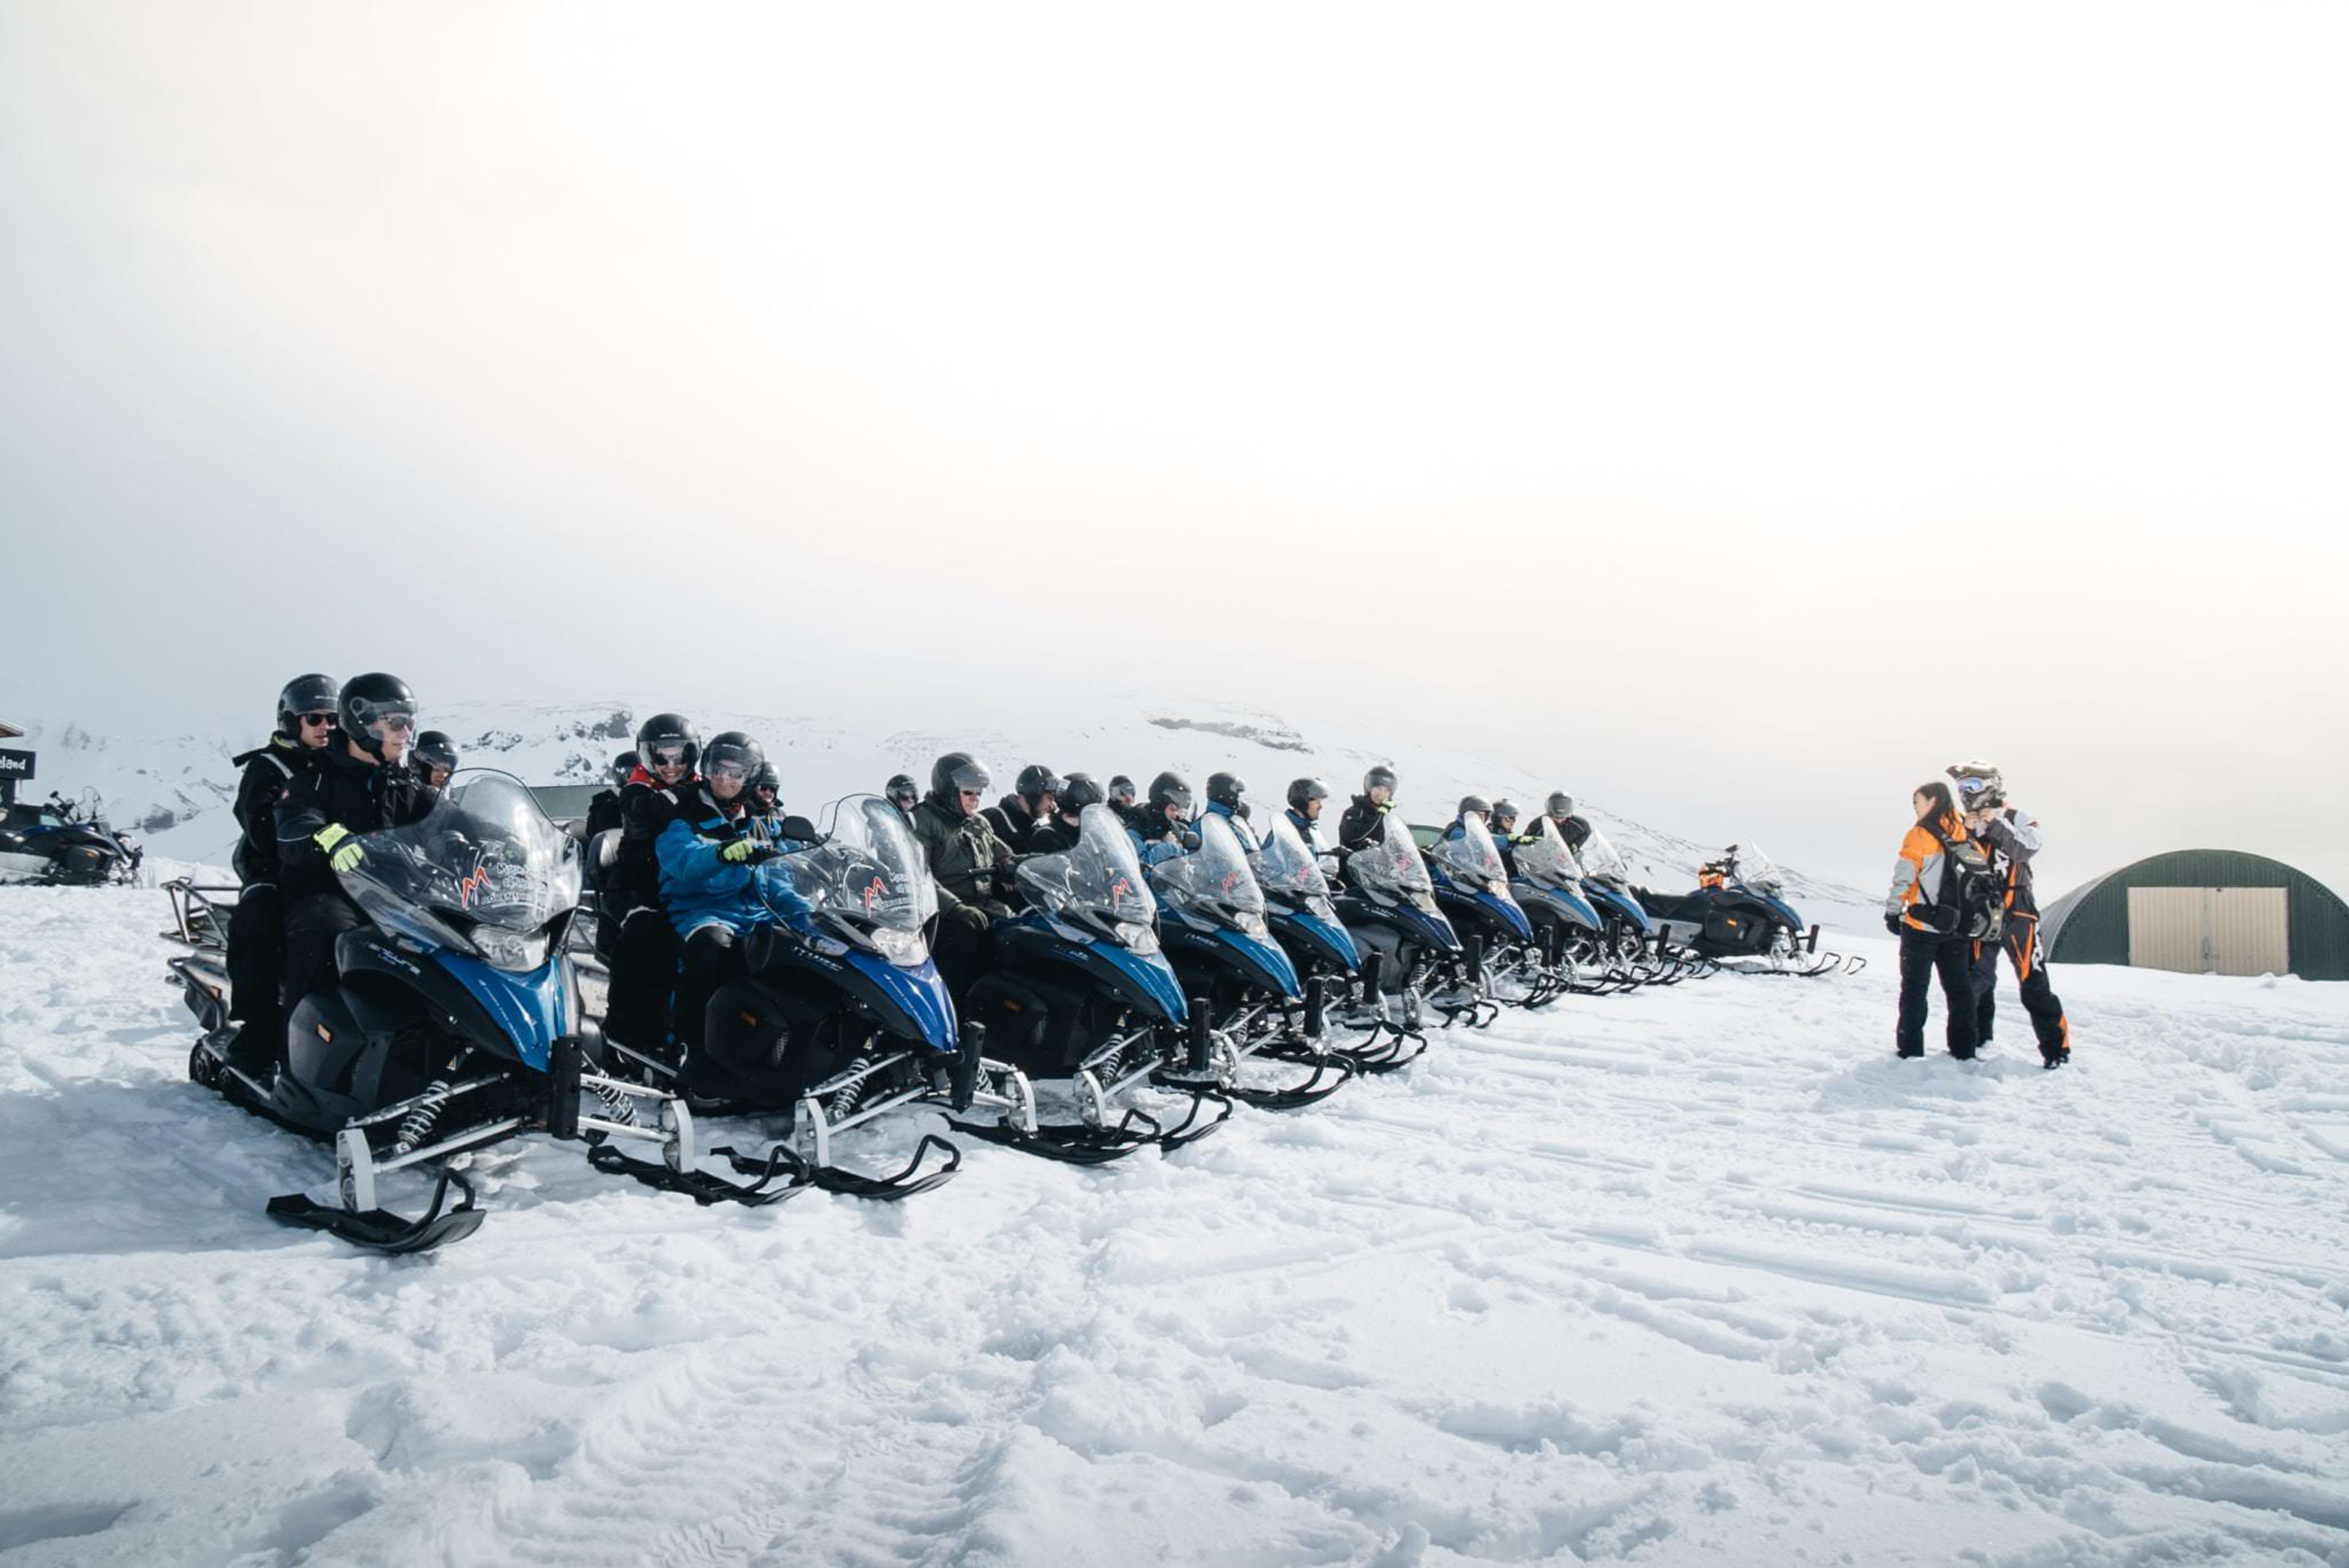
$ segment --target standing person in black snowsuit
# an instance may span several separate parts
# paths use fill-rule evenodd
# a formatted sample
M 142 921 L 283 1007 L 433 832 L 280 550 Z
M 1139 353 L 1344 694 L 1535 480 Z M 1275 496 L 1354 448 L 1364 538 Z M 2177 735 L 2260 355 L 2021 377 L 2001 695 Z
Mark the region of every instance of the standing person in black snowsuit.
M 1021 770 L 1015 782 L 1015 792 L 1003 796 L 995 806 L 988 807 L 983 814 L 999 840 L 1015 848 L 1024 844 L 1036 825 L 1050 820 L 1059 792 L 1065 787 L 1065 781 L 1040 763 L 1030 763 Z
M 671 1002 L 679 955 L 679 944 L 662 907 L 659 872 L 654 846 L 666 826 L 699 792 L 700 740 L 692 723 L 678 713 L 662 712 L 645 720 L 636 735 L 636 767 L 619 794 L 620 842 L 603 882 L 601 928 L 609 934 L 611 979 L 605 1027 L 611 1041 L 658 1060 L 667 1060 Z
M 414 695 L 405 682 L 387 673 L 368 673 L 342 685 L 337 700 L 337 741 L 321 753 L 316 765 L 291 780 L 274 806 L 286 928 L 285 1005 L 288 1009 L 336 977 L 335 945 L 339 935 L 365 924 L 365 918 L 339 885 L 335 873 L 350 870 L 365 859 L 358 836 L 419 822 L 429 812 L 439 794 L 420 782 L 404 761 L 417 714 Z
M 1965 763 L 1945 770 L 1956 784 L 1965 826 L 1987 849 L 2002 894 L 2005 916 L 2000 938 L 1975 943 L 1974 975 L 1978 1048 L 1990 1044 L 1995 1009 L 1995 987 L 2000 952 L 2003 950 L 2016 972 L 2022 1001 L 2033 1029 L 2044 1068 L 2063 1066 L 2070 1058 L 2068 1019 L 2053 989 L 2037 938 L 2039 923 L 2030 861 L 2044 845 L 2044 834 L 2036 818 L 2007 803 L 1999 769 L 1988 763 Z
M 1988 863 L 1958 815 L 1949 785 L 1936 779 L 1911 794 L 1916 819 L 1899 849 L 1885 908 L 1886 929 L 1899 938 L 1899 995 L 1895 1051 L 1901 1058 L 1921 1056 L 1930 984 L 1938 973 L 1947 1011 L 1946 1041 L 1951 1056 L 1971 1061 L 1977 1050 L 1976 1003 L 1972 987 L 1973 943 L 1995 933 L 1969 928 L 1985 921 L 1990 908 Z M 1967 867 L 1980 869 L 1982 887 L 1969 893 Z
M 285 944 L 276 816 L 276 804 L 295 780 L 308 774 L 334 740 L 339 685 L 328 676 L 308 673 L 287 683 L 278 697 L 276 729 L 266 744 L 232 759 L 242 770 L 233 812 L 242 832 L 233 857 L 241 882 L 239 896 L 228 925 L 226 965 L 231 982 L 231 1015 L 241 1026 L 227 1054 L 229 1065 L 249 1077 L 264 1080 L 283 1056 L 285 1017 L 281 999 Z
M 637 752 L 631 750 L 619 753 L 607 771 L 608 787 L 592 796 L 585 822 L 585 834 L 591 842 L 597 834 L 620 828 L 622 825 L 621 807 L 622 793 L 637 770 Z

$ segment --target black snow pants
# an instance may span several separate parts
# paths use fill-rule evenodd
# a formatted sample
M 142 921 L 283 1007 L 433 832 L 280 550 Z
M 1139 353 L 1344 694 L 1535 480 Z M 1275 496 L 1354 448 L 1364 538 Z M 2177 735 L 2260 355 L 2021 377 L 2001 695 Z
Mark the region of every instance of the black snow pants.
M 1992 1038 L 1999 956 L 2002 947 L 2017 974 L 2023 1006 L 2030 1018 L 2043 1059 L 2051 1065 L 2069 1058 L 2068 1020 L 2049 980 L 2044 956 L 2037 946 L 2037 917 L 2010 914 L 2002 941 L 1976 945 L 1973 982 L 1978 1043 L 1987 1044 Z
M 335 949 L 339 935 L 367 924 L 364 916 L 348 898 L 338 891 L 312 893 L 296 900 L 285 915 L 284 1003 L 288 1013 L 315 991 L 335 983 L 338 976 Z
M 748 971 L 739 933 L 725 925 L 707 925 L 696 929 L 682 941 L 682 958 L 676 987 L 672 1025 L 676 1036 L 689 1053 L 699 1050 L 704 1041 L 706 1014 L 710 1000 L 720 986 Z
M 605 1027 L 610 1038 L 647 1054 L 659 1055 L 666 1044 L 671 1025 L 671 994 L 677 983 L 678 944 L 667 917 L 657 905 L 641 905 L 628 911 L 619 923 L 612 952 Z
M 239 1023 L 238 1049 L 251 1065 L 282 1059 L 285 1029 L 281 991 L 285 967 L 285 936 L 278 891 L 274 882 L 258 882 L 244 886 L 228 920 L 226 967 L 231 984 L 230 1016 Z
M 1977 1043 L 1972 943 L 1965 938 L 1905 929 L 1901 931 L 1899 955 L 1900 985 L 1896 1042 L 1900 1056 L 1923 1055 L 1923 1032 L 1929 1011 L 1929 991 L 1935 973 L 1939 975 L 1947 1013 L 1946 1043 L 1951 1054 L 1962 1060 L 1974 1057 Z

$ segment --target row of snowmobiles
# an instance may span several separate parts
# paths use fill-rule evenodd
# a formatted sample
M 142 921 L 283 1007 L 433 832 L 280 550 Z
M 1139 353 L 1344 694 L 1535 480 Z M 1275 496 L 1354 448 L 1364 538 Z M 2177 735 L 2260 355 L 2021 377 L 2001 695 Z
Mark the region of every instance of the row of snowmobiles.
M 282 1066 L 264 1083 L 233 1066 L 223 911 L 190 881 L 172 882 L 173 935 L 189 947 L 169 968 L 204 1033 L 191 1054 L 190 1075 L 248 1109 L 335 1147 L 337 1191 L 331 1202 L 293 1193 L 270 1200 L 270 1214 L 383 1252 L 421 1251 L 471 1233 L 483 1216 L 459 1158 L 527 1133 L 581 1142 L 596 1168 L 708 1202 L 773 1203 L 811 1189 L 896 1199 L 950 1179 L 964 1158 L 953 1137 L 925 1132 L 902 1170 L 869 1175 L 844 1163 L 848 1134 L 903 1109 L 944 1109 L 948 1132 L 1056 1160 L 1092 1165 L 1205 1137 L 1243 1105 L 1280 1111 L 1317 1103 L 1357 1075 L 1393 1071 L 1427 1048 L 1424 1022 L 1488 1026 L 1501 1008 L 1682 981 L 1708 969 L 1706 920 L 1652 919 L 1599 834 L 1576 857 L 1550 824 L 1508 864 L 1474 815 L 1422 846 L 1396 816 L 1346 857 L 1339 885 L 1278 808 L 1198 817 L 1185 853 L 1146 868 L 1110 806 L 1085 806 L 1073 848 L 1019 859 L 1009 876 L 1019 907 L 989 930 L 987 966 L 957 1007 L 930 955 L 936 892 L 903 815 L 876 795 L 835 802 L 823 826 L 792 818 L 784 835 L 799 846 L 754 868 L 771 920 L 746 939 L 746 972 L 718 990 L 706 1014 L 707 1040 L 730 1062 L 754 1064 L 739 1096 L 718 1102 L 682 1093 L 675 1063 L 605 1042 L 595 1009 L 592 876 L 612 844 L 584 844 L 553 824 L 520 781 L 486 770 L 460 774 L 419 823 L 364 836 L 365 857 L 336 876 L 368 923 L 337 940 L 337 980 L 292 1009 Z M 384 1206 L 387 1179 L 413 1170 L 431 1179 L 429 1204 L 413 1218 Z M 736 1129 L 727 1144 L 710 1141 L 713 1121 Z

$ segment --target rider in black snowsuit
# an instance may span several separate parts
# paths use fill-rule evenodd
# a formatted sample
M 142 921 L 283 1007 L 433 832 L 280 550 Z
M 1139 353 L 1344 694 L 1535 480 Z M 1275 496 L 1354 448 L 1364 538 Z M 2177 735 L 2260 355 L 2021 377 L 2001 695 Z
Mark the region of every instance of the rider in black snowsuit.
M 677 713 L 661 713 L 646 720 L 636 736 L 638 765 L 619 794 L 620 839 L 615 862 L 605 873 L 600 925 L 609 935 L 611 980 L 605 1028 L 610 1039 L 648 1055 L 666 1057 L 680 945 L 661 905 L 659 872 L 653 847 L 661 832 L 698 796 L 701 743 L 692 724 Z
M 233 858 L 242 886 L 227 932 L 226 965 L 231 982 L 231 1016 L 242 1025 L 228 1053 L 230 1065 L 252 1077 L 270 1073 L 284 1054 L 285 1016 L 280 992 L 285 972 L 285 941 L 275 805 L 292 783 L 313 770 L 325 751 L 337 741 L 333 728 L 339 688 L 330 677 L 311 673 L 286 684 L 278 700 L 276 730 L 267 743 L 232 759 L 243 771 L 233 811 L 242 831 Z
M 338 741 L 323 751 L 316 766 L 293 779 L 275 805 L 281 892 L 286 913 L 285 1003 L 288 1009 L 336 976 L 334 945 L 342 933 L 366 924 L 360 910 L 342 890 L 335 873 L 356 867 L 365 857 L 356 836 L 420 821 L 430 810 L 439 794 L 422 784 L 403 761 L 417 709 L 411 691 L 394 676 L 378 673 L 359 676 L 343 686 L 338 698 Z

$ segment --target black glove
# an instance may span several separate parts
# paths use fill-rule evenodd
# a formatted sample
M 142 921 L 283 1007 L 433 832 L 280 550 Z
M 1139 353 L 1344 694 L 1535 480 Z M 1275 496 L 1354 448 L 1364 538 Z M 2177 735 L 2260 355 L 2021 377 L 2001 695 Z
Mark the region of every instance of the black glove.
M 759 845 L 753 848 L 749 857 L 749 864 L 755 866 L 780 857 L 783 851 L 771 845 Z
M 1195 852 L 1200 848 L 1202 842 L 1200 835 L 1195 831 L 1185 830 L 1181 835 L 1179 841 L 1181 847 L 1187 853 Z
M 1894 912 L 1887 912 L 1884 917 L 1884 923 L 1889 932 L 1897 936 L 1901 934 L 1906 928 L 1901 916 Z

